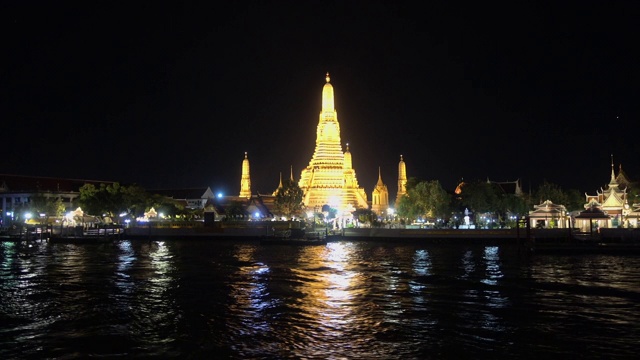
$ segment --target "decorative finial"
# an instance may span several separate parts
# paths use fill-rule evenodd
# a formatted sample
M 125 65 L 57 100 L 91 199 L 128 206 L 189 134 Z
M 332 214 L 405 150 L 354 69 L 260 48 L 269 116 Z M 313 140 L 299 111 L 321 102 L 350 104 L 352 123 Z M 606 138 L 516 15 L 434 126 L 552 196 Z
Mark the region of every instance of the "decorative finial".
M 329 71 L 328 73 L 327 71 L 326 76 L 326 82 L 329 83 L 330 81 Z
M 245 160 L 247 157 L 247 152 L 245 150 Z

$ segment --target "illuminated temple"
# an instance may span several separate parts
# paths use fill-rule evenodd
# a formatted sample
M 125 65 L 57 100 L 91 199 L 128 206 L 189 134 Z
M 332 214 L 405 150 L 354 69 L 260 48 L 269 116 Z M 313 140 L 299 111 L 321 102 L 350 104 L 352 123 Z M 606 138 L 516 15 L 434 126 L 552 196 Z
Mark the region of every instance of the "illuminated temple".
M 343 152 L 340 135 L 340 127 L 337 117 L 337 113 L 334 107 L 334 93 L 328 72 L 322 94 L 322 108 L 319 117 L 315 150 L 308 166 L 302 170 L 299 186 L 304 192 L 303 202 L 306 207 L 313 208 L 328 205 L 339 210 L 362 208 L 369 208 L 367 197 L 364 189 L 359 187 L 355 171 L 352 167 L 351 154 L 347 143 L 345 152 Z

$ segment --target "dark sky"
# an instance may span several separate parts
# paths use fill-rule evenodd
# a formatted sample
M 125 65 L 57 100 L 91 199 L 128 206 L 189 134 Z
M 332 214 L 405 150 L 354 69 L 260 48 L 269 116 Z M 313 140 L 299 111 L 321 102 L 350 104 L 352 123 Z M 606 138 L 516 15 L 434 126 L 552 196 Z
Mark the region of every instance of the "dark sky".
M 246 150 L 250 156 L 252 192 L 271 193 L 278 185 L 280 171 L 286 178 L 292 166 L 297 181 L 313 153 L 325 73 L 330 72 L 343 143 L 349 143 L 358 180 L 370 198 L 380 168 L 393 200 L 397 189 L 397 164 L 403 154 L 409 177 L 439 181 L 445 189 L 454 189 L 459 179 L 522 180 L 526 192 L 545 180 L 566 188 L 592 193 L 609 182 L 611 154 L 633 180 L 640 179 L 638 56 L 640 1 L 472 2 L 306 1 L 160 2 L 88 1 L 78 2 L 4 1 L 0 6 L 3 52 L 0 73 L 0 111 L 3 154 L 0 161 L 0 173 L 139 183 L 146 188 L 209 187 L 228 194 L 239 194 L 242 159 Z

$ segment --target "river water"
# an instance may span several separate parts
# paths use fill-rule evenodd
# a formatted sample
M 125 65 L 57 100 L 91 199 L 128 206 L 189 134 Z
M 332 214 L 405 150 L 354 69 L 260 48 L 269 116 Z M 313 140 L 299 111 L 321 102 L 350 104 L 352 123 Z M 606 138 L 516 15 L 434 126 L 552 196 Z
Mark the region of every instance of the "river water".
M 350 241 L 331 242 L 322 246 L 261 245 L 256 241 L 218 240 L 146 241 L 120 241 L 102 244 L 58 244 L 43 242 L 0 242 L 0 359 L 154 358 L 303 359 L 531 359 L 546 358 L 618 359 L 635 358 L 640 349 L 640 256 L 583 254 L 579 255 L 524 255 L 512 250 L 493 246 Z

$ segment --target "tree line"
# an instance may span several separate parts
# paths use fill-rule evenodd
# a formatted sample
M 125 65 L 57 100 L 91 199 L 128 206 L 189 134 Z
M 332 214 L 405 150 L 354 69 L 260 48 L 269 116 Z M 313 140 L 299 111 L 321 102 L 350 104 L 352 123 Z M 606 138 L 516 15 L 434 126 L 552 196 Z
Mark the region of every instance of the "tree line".
M 567 211 L 584 210 L 585 196 L 575 189 L 563 190 L 559 185 L 545 181 L 533 192 L 520 195 L 505 192 L 499 184 L 480 180 L 462 183 L 459 188 L 462 191 L 446 191 L 437 180 L 421 180 L 414 177 L 407 180 L 405 195 L 396 201 L 394 218 L 404 223 L 410 223 L 418 219 L 440 221 L 444 224 L 456 219 L 461 220 L 465 209 L 474 214 L 491 214 L 496 221 L 503 224 L 509 221 L 511 216 L 525 216 L 536 205 L 548 200 L 566 207 Z M 138 185 L 122 185 L 117 183 L 99 185 L 85 184 L 79 190 L 79 197 L 76 202 L 87 214 L 111 218 L 114 222 L 123 217 L 134 219 L 141 217 L 152 207 L 169 218 L 191 220 L 202 216 L 202 210 L 187 209 L 182 202 L 162 195 L 150 193 Z M 283 186 L 276 191 L 273 211 L 280 216 L 291 217 L 303 217 L 306 210 L 303 204 L 303 191 L 296 182 L 287 179 L 283 182 Z M 22 211 L 30 211 L 36 213 L 44 213 L 48 216 L 62 216 L 65 209 L 60 199 L 36 194 Z M 359 221 L 376 224 L 382 220 L 369 209 L 356 209 L 354 215 Z M 240 204 L 232 204 L 228 212 L 236 218 L 243 214 Z M 629 198 L 636 199 L 638 195 L 638 189 L 630 189 Z M 325 206 L 321 212 L 336 214 Z
M 558 185 L 545 180 L 533 193 L 524 193 L 520 195 L 506 192 L 499 184 L 481 180 L 460 183 L 459 191 L 448 192 L 442 187 L 438 180 L 420 180 L 416 178 L 409 178 L 406 185 L 406 194 L 396 201 L 396 213 L 402 222 L 410 222 L 417 219 L 424 219 L 437 220 L 446 225 L 452 225 L 449 221 L 461 221 L 466 210 L 475 215 L 482 214 L 491 214 L 492 218 L 500 225 L 505 225 L 514 221 L 512 217 L 521 217 L 527 215 L 537 205 L 547 200 L 566 207 L 567 211 L 584 210 L 585 197 L 576 189 L 564 190 Z M 477 217 L 474 222 L 478 223 Z

